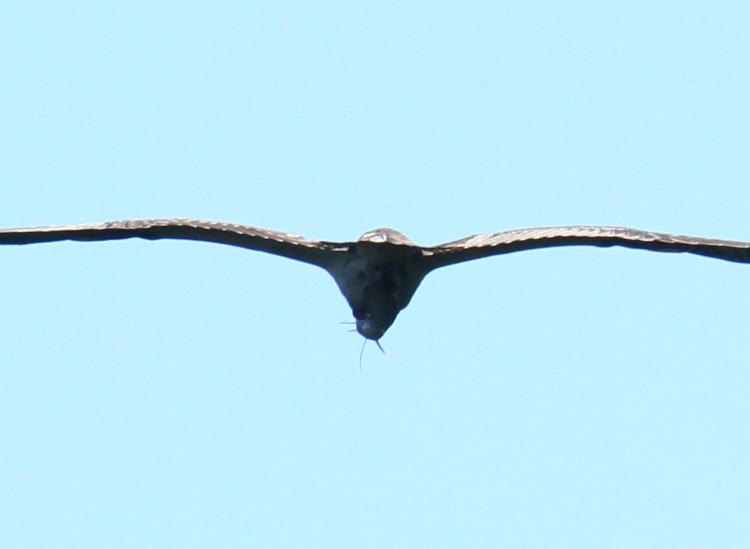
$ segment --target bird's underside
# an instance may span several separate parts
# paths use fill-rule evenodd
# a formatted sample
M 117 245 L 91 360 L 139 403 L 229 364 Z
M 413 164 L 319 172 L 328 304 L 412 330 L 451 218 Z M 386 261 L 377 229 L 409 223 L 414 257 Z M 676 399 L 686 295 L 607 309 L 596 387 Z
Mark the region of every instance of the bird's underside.
M 286 233 L 233 224 L 180 219 L 159 219 L 155 220 L 131 220 L 79 225 L 23 228 L 0 230 L 0 244 L 29 244 L 67 240 L 80 241 L 98 241 L 131 238 L 192 240 L 226 244 L 270 253 L 305 262 L 324 268 L 332 275 L 352 309 L 359 333 L 367 338 L 378 340 L 392 324 L 400 310 L 406 307 L 424 276 L 436 268 L 483 257 L 539 248 L 582 245 L 603 247 L 618 246 L 662 252 L 684 252 L 736 262 L 750 263 L 750 243 L 666 234 L 620 227 L 576 226 L 521 229 L 497 233 L 476 235 L 431 247 L 417 246 L 401 233 L 391 229 L 378 229 L 365 233 L 359 240 L 342 242 L 315 241 Z

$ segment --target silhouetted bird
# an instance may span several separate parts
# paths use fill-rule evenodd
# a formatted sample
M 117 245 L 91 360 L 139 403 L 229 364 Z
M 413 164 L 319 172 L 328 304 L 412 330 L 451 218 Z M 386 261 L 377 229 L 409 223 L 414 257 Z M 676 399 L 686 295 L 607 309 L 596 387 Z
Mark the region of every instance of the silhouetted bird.
M 432 247 L 417 246 L 399 232 L 385 228 L 368 231 L 358 241 L 344 242 L 314 241 L 290 234 L 240 225 L 181 219 L 159 219 L 155 220 L 129 220 L 92 224 L 0 230 L 0 244 L 30 244 L 65 240 L 95 241 L 131 238 L 197 240 L 231 245 L 270 253 L 313 264 L 323 268 L 331 274 L 352 309 L 358 332 L 366 338 L 378 341 L 393 323 L 398 313 L 407 306 L 421 281 L 431 270 L 448 265 L 489 256 L 539 248 L 578 245 L 606 247 L 619 246 L 664 252 L 684 252 L 744 263 L 750 262 L 750 243 L 665 234 L 620 227 L 578 226 L 522 229 L 490 234 L 476 235 Z

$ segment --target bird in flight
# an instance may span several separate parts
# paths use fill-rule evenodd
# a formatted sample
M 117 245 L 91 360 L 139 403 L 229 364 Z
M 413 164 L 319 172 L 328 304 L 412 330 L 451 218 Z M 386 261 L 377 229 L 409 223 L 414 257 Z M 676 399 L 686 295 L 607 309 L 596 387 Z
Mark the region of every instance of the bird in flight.
M 624 247 L 663 252 L 684 252 L 736 262 L 750 263 L 750 243 L 658 233 L 622 227 L 580 226 L 533 228 L 470 236 L 462 239 L 430 247 L 419 246 L 397 231 L 385 228 L 368 231 L 356 241 L 335 242 L 311 240 L 290 234 L 242 225 L 182 219 L 155 219 L 151 220 L 129 220 L 90 224 L 8 229 L 0 230 L 0 244 L 15 245 L 62 241 L 99 241 L 132 238 L 193 240 L 224 244 L 266 252 L 315 265 L 324 269 L 333 277 L 352 310 L 358 332 L 367 339 L 378 341 L 392 324 L 399 312 L 407 306 L 423 278 L 434 269 L 474 259 L 532 249 L 562 246 Z

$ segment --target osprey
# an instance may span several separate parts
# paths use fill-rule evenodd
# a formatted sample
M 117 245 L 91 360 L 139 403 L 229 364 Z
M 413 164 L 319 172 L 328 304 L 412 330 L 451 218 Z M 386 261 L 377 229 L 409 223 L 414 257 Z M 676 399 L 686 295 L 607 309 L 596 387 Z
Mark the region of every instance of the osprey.
M 407 306 L 421 281 L 428 273 L 437 268 L 479 258 L 538 248 L 577 245 L 605 247 L 618 246 L 664 252 L 686 252 L 735 262 L 750 263 L 750 243 L 665 234 L 620 227 L 576 226 L 522 229 L 497 233 L 476 235 L 431 247 L 418 246 L 398 231 L 385 228 L 369 231 L 356 241 L 337 242 L 315 241 L 286 233 L 233 224 L 181 219 L 157 219 L 153 220 L 128 220 L 93 224 L 24 228 L 0 230 L 0 244 L 28 244 L 67 240 L 80 241 L 103 241 L 137 237 L 150 240 L 173 239 L 204 241 L 230 245 L 271 253 L 315 265 L 324 269 L 333 277 L 352 310 L 358 332 L 367 339 L 379 340 L 392 324 L 399 312 Z

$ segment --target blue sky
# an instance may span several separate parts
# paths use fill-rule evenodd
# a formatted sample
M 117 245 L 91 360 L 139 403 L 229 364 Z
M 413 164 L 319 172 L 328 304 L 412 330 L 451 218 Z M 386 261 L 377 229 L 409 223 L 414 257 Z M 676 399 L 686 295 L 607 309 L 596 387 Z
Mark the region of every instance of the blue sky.
M 750 432 L 748 319 L 750 272 L 746 266 L 696 257 L 612 249 L 557 249 L 504 256 L 442 269 L 430 275 L 382 341 L 388 357 L 369 344 L 359 371 L 360 338 L 338 323 L 352 318 L 334 283 L 323 270 L 260 253 L 200 243 L 133 241 L 91 244 L 65 243 L 0 249 L 3 304 L 0 320 L 0 527 L 7 548 L 166 547 L 747 547 L 750 542 Z M 536 225 L 605 224 L 749 241 L 750 11 L 744 2 L 523 3 L 133 2 L 126 4 L 41 2 L 7 6 L 0 27 L 0 165 L 0 226 L 13 227 L 148 217 L 186 217 L 243 223 L 328 240 L 350 240 L 375 227 L 392 226 L 424 245 L 474 234 Z

